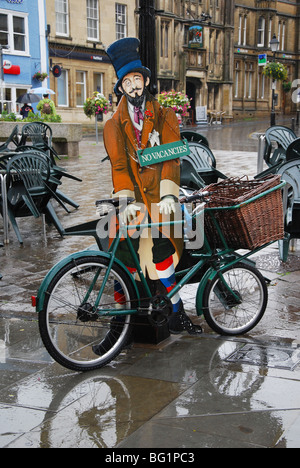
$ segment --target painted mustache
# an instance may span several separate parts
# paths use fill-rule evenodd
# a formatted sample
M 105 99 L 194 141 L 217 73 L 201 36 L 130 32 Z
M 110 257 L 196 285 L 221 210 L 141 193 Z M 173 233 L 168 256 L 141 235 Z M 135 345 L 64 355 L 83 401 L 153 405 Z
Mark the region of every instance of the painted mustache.
M 137 92 L 142 90 L 142 88 L 141 88 L 135 87 L 137 88 L 132 88 L 131 92 L 130 90 L 128 94 L 131 94 L 135 92 L 137 93 Z

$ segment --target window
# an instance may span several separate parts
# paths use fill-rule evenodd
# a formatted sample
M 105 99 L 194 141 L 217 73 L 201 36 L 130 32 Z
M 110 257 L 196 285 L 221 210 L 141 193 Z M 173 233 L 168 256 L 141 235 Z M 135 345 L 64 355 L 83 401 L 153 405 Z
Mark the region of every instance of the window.
M 96 91 L 100 93 L 103 93 L 103 74 L 101 73 L 95 73 L 94 76 L 94 91 Z
M 279 22 L 278 25 L 278 32 L 277 39 L 279 42 L 279 49 L 280 47 L 280 43 L 281 29 L 281 22 Z
M 3 106 L 3 110 L 7 111 L 8 113 L 13 112 L 18 114 L 23 104 L 20 104 L 16 102 L 17 98 L 21 95 L 27 92 L 28 90 L 26 86 L 21 87 L 12 85 L 10 86 L 6 84 L 6 86 L 3 93 L 3 102 L 0 102 L 0 112 L 2 112 L 2 104 Z
M 260 99 L 264 99 L 265 95 L 265 75 L 259 70 L 258 76 L 257 87 L 257 98 Z M 259 68 L 261 68 L 260 66 Z
M 127 37 L 127 32 L 126 5 L 123 5 L 116 3 L 115 8 L 115 13 L 116 33 L 116 39 L 118 40 Z
M 0 44 L 3 46 L 8 46 L 9 52 L 13 53 L 22 54 L 29 54 L 28 28 L 28 20 L 27 15 L 23 15 L 15 12 L 11 13 L 5 13 L 0 10 Z
M 79 107 L 83 107 L 84 103 L 86 99 L 86 72 L 82 71 L 76 71 L 76 106 Z
M 277 38 L 279 42 L 279 48 L 280 50 L 284 50 L 285 44 L 285 23 L 280 21 L 278 25 L 278 36 Z
M 253 63 L 245 63 L 245 67 L 244 84 L 244 98 L 252 99 L 252 86 L 253 76 L 253 72 L 254 66 L 253 68 Z
M 258 23 L 258 41 L 257 45 L 262 47 L 264 46 L 265 26 L 265 19 L 264 17 L 260 17 Z
M 268 39 L 268 45 L 269 45 L 272 38 L 272 19 L 269 20 L 269 24 Z
M 58 106 L 62 106 L 67 107 L 69 106 L 68 93 L 68 71 L 66 70 L 62 70 L 61 73 L 60 77 L 57 78 L 57 91 Z
M 89 40 L 94 40 L 98 41 L 99 39 L 99 15 L 98 0 L 87 0 L 87 36 Z
M 238 38 L 238 45 L 246 45 L 247 33 L 247 16 L 244 16 L 240 15 L 239 18 Z
M 282 30 L 281 45 L 281 50 L 284 50 L 285 48 L 285 23 L 283 22 L 282 26 Z
M 239 88 L 240 70 L 240 63 L 238 62 L 236 62 L 235 67 L 235 88 L 234 97 L 237 98 L 239 97 Z
M 168 58 L 169 46 L 169 23 L 165 22 L 162 22 L 161 27 L 161 57 Z
M 243 45 L 246 45 L 247 43 L 247 16 L 244 17 L 243 28 Z
M 239 19 L 238 34 L 238 45 L 241 45 L 242 43 L 242 15 L 239 15 Z
M 69 17 L 68 4 L 68 0 L 55 0 L 56 25 L 56 34 L 58 35 L 65 36 L 69 36 Z

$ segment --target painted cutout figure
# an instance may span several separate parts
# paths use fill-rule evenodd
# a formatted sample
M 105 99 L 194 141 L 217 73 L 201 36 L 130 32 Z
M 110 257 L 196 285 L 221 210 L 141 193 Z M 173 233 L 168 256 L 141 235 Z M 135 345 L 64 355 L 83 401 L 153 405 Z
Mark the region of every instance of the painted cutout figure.
M 110 159 L 114 192 L 112 197 L 133 197 L 135 202 L 128 205 L 122 215 L 124 221 L 128 223 L 141 213 L 141 206 L 146 207 L 151 222 L 157 222 L 164 216 L 173 217 L 180 208 L 178 201 L 180 177 L 180 160 L 176 159 L 144 167 L 140 166 L 137 155 L 137 150 L 152 146 L 180 141 L 180 133 L 178 121 L 174 111 L 169 108 L 163 108 L 147 90 L 151 75 L 150 70 L 142 65 L 138 52 L 139 40 L 135 38 L 123 38 L 108 47 L 107 52 L 115 69 L 118 80 L 113 91 L 122 96 L 116 111 L 110 120 L 105 124 L 103 136 L 105 148 Z M 183 235 L 175 237 L 172 228 L 168 237 L 163 231 L 133 240 L 142 268 L 151 280 L 156 282 L 158 292 L 163 295 L 175 286 L 175 268 L 183 251 Z M 179 293 L 172 298 L 173 312 L 169 320 L 169 329 L 171 333 L 179 333 L 186 329 L 191 334 L 201 333 L 201 328 L 194 325 L 185 313 Z M 121 242 L 121 250 L 118 254 L 123 262 L 130 267 L 129 261 L 126 261 L 126 242 Z

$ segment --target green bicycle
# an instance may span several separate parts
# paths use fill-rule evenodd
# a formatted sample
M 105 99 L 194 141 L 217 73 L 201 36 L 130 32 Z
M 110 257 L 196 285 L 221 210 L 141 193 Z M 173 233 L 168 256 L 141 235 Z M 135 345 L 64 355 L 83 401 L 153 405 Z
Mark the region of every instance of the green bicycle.
M 273 241 L 246 252 L 238 253 L 229 247 L 219 227 L 218 229 L 222 239 L 222 246 L 217 248 L 211 246 L 207 235 L 203 234 L 203 245 L 197 249 L 184 250 L 185 266 L 181 263 L 176 271 L 177 284 L 173 290 L 165 296 L 153 296 L 139 263 L 131 238 L 127 235 L 130 225 L 121 225 L 110 247 L 103 251 L 103 246 L 97 232 L 97 224 L 99 220 L 65 230 L 67 235 L 91 235 L 97 240 L 98 248 L 75 253 L 62 260 L 50 270 L 41 285 L 36 300 L 36 308 L 39 315 L 39 328 L 44 345 L 53 359 L 66 368 L 77 371 L 89 371 L 104 366 L 117 357 L 129 341 L 137 317 L 146 316 L 157 326 L 165 324 L 172 311 L 170 299 L 186 284 L 198 283 L 196 298 L 196 311 L 198 316 L 203 315 L 207 323 L 216 333 L 226 335 L 238 335 L 246 333 L 256 326 L 263 316 L 268 302 L 268 294 L 266 280 L 248 257 L 269 245 Z M 116 252 L 121 239 L 124 235 L 142 286 L 137 288 L 137 283 L 124 264 L 116 258 Z M 107 209 L 112 208 L 119 214 L 126 206 L 119 206 L 119 201 L 115 199 L 98 201 Z M 217 222 L 214 208 L 194 209 L 193 220 L 207 212 Z M 205 193 L 185 197 L 185 203 L 207 200 L 209 193 Z M 116 283 L 122 292 L 122 301 L 116 302 L 114 298 Z M 265 196 L 275 190 L 280 190 L 284 184 L 279 185 L 259 195 L 255 199 Z M 219 210 L 235 210 L 238 206 L 220 208 Z M 94 348 L 100 344 L 101 352 L 96 354 Z M 140 229 L 149 228 L 150 224 L 141 224 Z M 144 298 L 149 298 L 146 308 Z M 245 202 L 250 204 L 253 198 Z

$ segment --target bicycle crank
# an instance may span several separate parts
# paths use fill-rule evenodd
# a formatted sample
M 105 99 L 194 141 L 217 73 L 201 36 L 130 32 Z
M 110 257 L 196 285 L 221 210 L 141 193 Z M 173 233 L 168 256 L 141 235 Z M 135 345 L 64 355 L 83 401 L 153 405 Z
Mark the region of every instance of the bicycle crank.
M 173 310 L 172 302 L 167 296 L 161 295 L 156 295 L 151 298 L 148 311 L 148 316 L 150 323 L 155 326 L 161 326 L 165 325 L 168 321 L 168 317 L 172 314 Z

